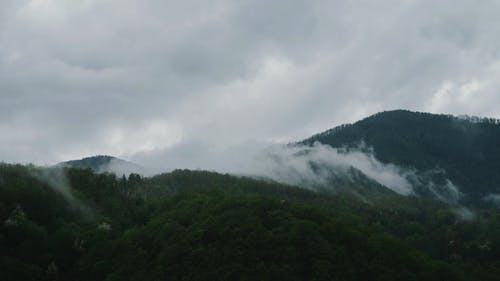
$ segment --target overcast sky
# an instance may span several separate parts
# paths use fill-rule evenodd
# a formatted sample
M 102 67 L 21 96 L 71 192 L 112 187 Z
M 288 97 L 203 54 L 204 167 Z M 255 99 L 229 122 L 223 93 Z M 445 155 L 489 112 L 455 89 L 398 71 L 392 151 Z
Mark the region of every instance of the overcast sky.
M 0 161 L 45 164 L 97 154 L 115 155 L 147 165 L 209 168 L 216 154 L 217 161 L 229 163 L 247 148 L 261 146 L 269 142 L 285 142 L 297 140 L 346 122 L 352 122 L 379 111 L 401 108 L 420 111 L 500 117 L 500 1 L 462 1 L 454 0 L 426 1 L 396 0 L 392 1 L 228 0 L 213 1 L 121 0 L 0 0 Z

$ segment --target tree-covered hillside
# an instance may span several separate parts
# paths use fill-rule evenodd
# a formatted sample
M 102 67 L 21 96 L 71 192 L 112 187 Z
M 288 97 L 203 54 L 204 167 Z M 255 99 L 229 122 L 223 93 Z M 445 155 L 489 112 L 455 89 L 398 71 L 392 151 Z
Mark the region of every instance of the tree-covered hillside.
M 97 174 L 89 169 L 67 168 L 63 169 L 1 164 L 0 169 L 0 280 L 497 280 L 500 273 L 500 213 L 495 210 L 474 210 L 474 216 L 463 216 L 465 210 L 452 208 L 439 202 L 388 193 L 371 201 L 345 191 L 334 194 L 308 191 L 302 188 L 209 172 L 181 170 L 148 178 L 133 174 L 128 177 L 117 177 L 112 174 Z
M 112 156 L 104 155 L 99 155 L 97 156 L 88 157 L 77 160 L 72 160 L 59 163 L 55 166 L 60 167 L 67 167 L 87 169 L 88 168 L 93 170 L 97 172 L 107 172 L 119 174 L 141 173 L 145 173 L 145 168 L 137 164 L 117 158 Z
M 305 145 L 318 142 L 335 147 L 356 147 L 363 141 L 368 147 L 373 147 L 376 158 L 385 163 L 392 163 L 402 167 L 414 168 L 421 172 L 433 171 L 437 173 L 444 173 L 461 191 L 473 199 L 478 200 L 493 193 L 500 193 L 500 123 L 495 119 L 468 117 L 460 117 L 397 110 L 379 113 L 352 124 L 343 125 L 314 136 L 304 141 Z
M 104 166 L 108 165 L 113 161 L 117 160 L 120 161 L 124 161 L 122 160 L 111 156 L 105 155 L 100 155 L 96 156 L 88 157 L 77 160 L 72 160 L 59 163 L 58 166 L 78 168 L 89 168 L 95 171 L 99 171 L 103 165 Z

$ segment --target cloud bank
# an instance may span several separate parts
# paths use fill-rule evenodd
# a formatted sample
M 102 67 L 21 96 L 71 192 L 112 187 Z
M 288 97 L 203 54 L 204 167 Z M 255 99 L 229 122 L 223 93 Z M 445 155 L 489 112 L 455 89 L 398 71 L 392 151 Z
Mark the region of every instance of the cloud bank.
M 356 147 L 347 149 L 343 148 L 336 148 L 318 143 L 311 146 L 292 144 L 287 145 L 258 142 L 247 142 L 243 145 L 235 146 L 204 146 L 196 142 L 176 149 L 177 155 L 165 150 L 163 153 L 144 154 L 137 158 L 138 163 L 148 163 L 155 169 L 147 169 L 146 175 L 168 171 L 178 168 L 212 170 L 225 173 L 262 178 L 268 178 L 283 183 L 314 189 L 337 189 L 344 183 L 360 186 L 360 173 L 369 179 L 401 195 L 431 196 L 449 204 L 456 204 L 462 199 L 462 194 L 452 181 L 447 178 L 445 170 L 437 169 L 426 171 L 418 171 L 414 169 L 400 167 L 391 163 L 383 163 L 376 159 L 374 149 L 366 146 L 363 142 Z
M 290 184 L 311 185 L 319 185 L 328 186 L 331 179 L 338 177 L 350 177 L 351 168 L 355 168 L 370 178 L 398 193 L 404 195 L 408 195 L 413 194 L 413 190 L 412 185 L 407 178 L 412 172 L 404 170 L 392 164 L 386 164 L 382 163 L 375 158 L 372 152 L 367 152 L 360 149 L 358 150 L 344 151 L 317 143 L 310 147 L 300 145 L 278 146 L 269 147 L 255 158 L 255 162 L 250 169 L 254 175 L 266 176 L 278 181 Z M 351 180 L 355 183 L 355 178 Z
M 175 156 L 182 155 L 181 164 L 193 166 L 198 162 L 196 153 L 188 157 L 183 150 L 195 144 L 203 148 L 241 146 L 248 142 L 286 142 L 304 138 L 342 123 L 351 122 L 378 111 L 398 108 L 445 113 L 499 117 L 500 33 L 500 2 L 459 0 L 429 1 L 328 1 L 282 0 L 216 1 L 102 0 L 3 0 L 0 12 L 0 160 L 11 162 L 29 162 L 49 164 L 90 155 L 107 154 L 133 159 L 156 153 Z

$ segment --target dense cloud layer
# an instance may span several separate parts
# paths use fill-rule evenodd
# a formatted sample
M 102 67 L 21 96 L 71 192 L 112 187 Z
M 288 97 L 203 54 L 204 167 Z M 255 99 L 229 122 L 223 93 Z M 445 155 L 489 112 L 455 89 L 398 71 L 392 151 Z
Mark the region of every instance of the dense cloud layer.
M 384 109 L 404 108 L 425 111 L 498 117 L 500 60 L 500 19 L 497 14 L 500 9 L 500 2 L 488 1 L 296 1 L 204 1 L 4 0 L 0 12 L 0 161 L 49 163 L 96 154 L 110 154 L 140 161 L 143 165 L 157 166 L 167 159 L 178 159 L 179 167 L 218 168 L 211 163 L 231 163 L 232 159 L 198 159 L 209 151 L 234 148 L 234 153 L 243 153 L 247 143 L 284 142 L 301 138 L 345 122 L 349 122 Z

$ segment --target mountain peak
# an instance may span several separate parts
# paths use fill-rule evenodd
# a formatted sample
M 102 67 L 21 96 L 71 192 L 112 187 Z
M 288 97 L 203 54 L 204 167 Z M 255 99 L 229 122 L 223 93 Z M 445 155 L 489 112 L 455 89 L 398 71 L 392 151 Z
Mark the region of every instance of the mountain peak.
M 126 174 L 137 173 L 143 174 L 145 170 L 142 166 L 113 156 L 107 155 L 97 155 L 75 160 L 71 160 L 63 162 L 57 164 L 57 166 L 79 168 L 87 169 L 91 169 L 99 173 L 107 172 L 114 173 L 118 175 Z
M 336 148 L 356 148 L 362 143 L 373 149 L 375 157 L 380 161 L 419 171 L 444 171 L 447 177 L 460 187 L 460 191 L 477 196 L 485 196 L 491 193 L 500 193 L 500 175 L 497 170 L 500 165 L 500 123 L 498 119 L 469 116 L 460 116 L 415 112 L 404 110 L 392 110 L 378 113 L 351 124 L 342 125 L 313 136 L 300 143 L 310 145 L 317 142 Z

